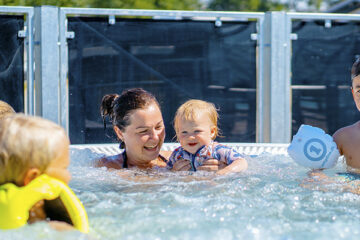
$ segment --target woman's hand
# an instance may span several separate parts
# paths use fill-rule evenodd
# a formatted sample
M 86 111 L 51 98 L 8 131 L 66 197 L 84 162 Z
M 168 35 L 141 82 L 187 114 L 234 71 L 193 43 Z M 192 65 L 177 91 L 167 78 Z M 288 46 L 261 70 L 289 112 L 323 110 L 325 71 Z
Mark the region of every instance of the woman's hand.
M 190 161 L 182 159 L 181 159 L 177 161 L 176 161 L 173 166 L 172 170 L 175 171 L 189 171 L 191 170 L 191 166 Z
M 198 167 L 197 170 L 208 171 L 217 171 L 226 167 L 226 165 L 225 163 L 220 161 L 216 159 L 210 159 L 203 162 L 203 165 Z
M 215 159 L 210 159 L 203 162 L 203 165 L 198 167 L 197 170 L 204 171 L 217 171 L 220 169 L 224 168 L 226 165 L 226 164 Z M 186 160 L 182 159 L 175 162 L 172 169 L 174 171 L 190 171 L 191 169 L 191 165 L 189 160 Z

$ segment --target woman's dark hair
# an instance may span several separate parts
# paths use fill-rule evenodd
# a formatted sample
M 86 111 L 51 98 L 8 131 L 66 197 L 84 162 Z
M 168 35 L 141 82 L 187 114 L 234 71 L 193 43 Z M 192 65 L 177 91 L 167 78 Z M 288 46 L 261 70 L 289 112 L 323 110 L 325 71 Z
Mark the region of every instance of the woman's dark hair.
M 150 105 L 154 103 L 160 108 L 160 106 L 154 95 L 141 88 L 134 88 L 123 91 L 121 95 L 115 94 L 108 94 L 103 96 L 101 104 L 100 109 L 104 124 L 104 128 L 106 128 L 106 124 L 105 119 L 108 115 L 113 126 L 117 126 L 123 132 L 127 126 L 131 124 L 129 118 L 131 111 L 138 109 L 143 109 Z M 121 148 L 123 148 L 125 144 L 121 143 Z

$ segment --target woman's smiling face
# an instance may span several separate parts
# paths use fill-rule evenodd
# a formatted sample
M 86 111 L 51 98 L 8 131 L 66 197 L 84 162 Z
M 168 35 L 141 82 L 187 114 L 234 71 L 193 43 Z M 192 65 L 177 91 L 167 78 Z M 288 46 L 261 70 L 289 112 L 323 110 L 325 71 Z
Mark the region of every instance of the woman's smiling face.
M 156 103 L 150 105 L 143 109 L 137 109 L 131 112 L 129 116 L 129 120 L 130 124 L 122 132 L 118 127 L 114 127 L 115 131 L 120 139 L 125 143 L 125 147 L 127 156 L 129 162 L 136 162 L 145 164 L 155 159 L 159 156 L 159 153 L 165 137 L 165 129 L 161 112 Z

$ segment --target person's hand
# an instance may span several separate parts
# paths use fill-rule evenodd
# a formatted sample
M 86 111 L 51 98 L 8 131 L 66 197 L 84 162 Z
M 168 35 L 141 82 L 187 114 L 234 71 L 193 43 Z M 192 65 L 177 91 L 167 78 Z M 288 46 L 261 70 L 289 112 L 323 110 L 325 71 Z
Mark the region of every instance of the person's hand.
M 54 229 L 59 231 L 63 231 L 76 230 L 73 226 L 65 222 L 57 221 L 50 221 L 49 223 L 50 227 Z
M 307 174 L 309 178 L 313 181 L 318 181 L 327 180 L 329 178 L 323 171 L 323 169 L 314 169 L 310 170 Z
M 173 166 L 172 170 L 175 171 L 189 171 L 191 170 L 191 166 L 190 161 L 182 159 L 181 159 L 177 161 L 176 161 Z
M 197 170 L 202 171 L 217 171 L 222 169 L 226 167 L 226 165 L 225 163 L 220 161 L 216 159 L 210 159 L 205 161 L 204 161 L 202 165 L 197 168 Z
M 38 202 L 30 209 L 29 214 L 28 224 L 29 223 L 34 223 L 38 221 L 41 221 L 46 219 L 46 214 L 44 208 L 44 200 L 42 200 Z

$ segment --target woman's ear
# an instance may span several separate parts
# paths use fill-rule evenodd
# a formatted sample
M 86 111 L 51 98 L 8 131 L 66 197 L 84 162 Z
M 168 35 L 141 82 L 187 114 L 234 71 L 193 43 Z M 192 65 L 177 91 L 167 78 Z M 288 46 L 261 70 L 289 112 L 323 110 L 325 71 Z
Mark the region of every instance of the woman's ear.
M 120 127 L 114 126 L 113 128 L 118 138 L 122 141 L 123 141 L 123 136 L 122 131 L 118 128 Z
M 41 173 L 39 169 L 37 168 L 30 168 L 30 169 L 26 171 L 24 176 L 23 183 L 24 186 L 28 184 L 37 177 L 41 175 Z

